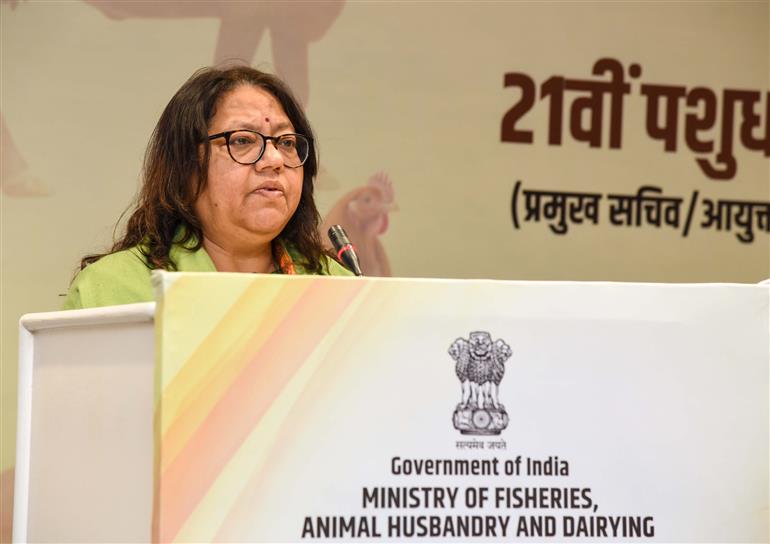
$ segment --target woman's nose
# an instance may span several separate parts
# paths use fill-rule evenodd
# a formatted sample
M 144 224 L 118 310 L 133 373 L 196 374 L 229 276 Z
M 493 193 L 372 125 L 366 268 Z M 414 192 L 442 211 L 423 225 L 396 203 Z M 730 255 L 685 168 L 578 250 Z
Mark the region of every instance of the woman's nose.
M 265 145 L 265 148 L 262 157 L 255 164 L 258 171 L 266 168 L 279 168 L 284 166 L 284 158 L 281 152 L 277 148 L 273 140 L 268 140 Z

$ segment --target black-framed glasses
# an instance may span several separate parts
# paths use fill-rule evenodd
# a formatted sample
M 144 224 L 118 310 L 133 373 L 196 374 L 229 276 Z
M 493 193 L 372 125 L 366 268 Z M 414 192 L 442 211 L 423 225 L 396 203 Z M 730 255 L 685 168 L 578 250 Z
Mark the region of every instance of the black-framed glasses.
M 297 168 L 303 165 L 308 158 L 311 144 L 310 138 L 300 134 L 290 133 L 277 136 L 266 136 L 256 131 L 246 129 L 232 130 L 208 136 L 209 141 L 220 138 L 225 138 L 229 154 L 234 161 L 240 164 L 247 165 L 254 164 L 262 158 L 268 141 L 272 141 L 276 149 L 282 154 L 285 167 Z

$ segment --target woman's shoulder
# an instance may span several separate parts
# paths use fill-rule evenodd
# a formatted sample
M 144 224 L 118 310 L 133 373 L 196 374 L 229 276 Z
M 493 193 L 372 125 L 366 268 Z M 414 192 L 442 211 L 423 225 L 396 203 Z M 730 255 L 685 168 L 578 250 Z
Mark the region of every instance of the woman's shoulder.
M 139 248 L 135 247 L 103 256 L 97 261 L 87 266 L 78 273 L 71 285 L 64 303 L 64 309 L 73 309 L 143 302 L 154 300 L 150 281 L 151 269 Z
M 324 275 L 339 276 L 353 276 L 354 274 L 335 260 L 323 254 L 321 258 L 322 272 L 320 272 Z
M 351 276 L 354 274 L 328 255 L 322 254 L 320 260 L 321 270 L 316 273 L 320 275 L 341 276 Z M 305 257 L 301 254 L 293 244 L 289 242 L 283 241 L 281 243 L 288 253 L 293 262 L 296 273 L 302 275 L 308 275 L 314 273 L 309 271 L 305 265 L 306 261 Z

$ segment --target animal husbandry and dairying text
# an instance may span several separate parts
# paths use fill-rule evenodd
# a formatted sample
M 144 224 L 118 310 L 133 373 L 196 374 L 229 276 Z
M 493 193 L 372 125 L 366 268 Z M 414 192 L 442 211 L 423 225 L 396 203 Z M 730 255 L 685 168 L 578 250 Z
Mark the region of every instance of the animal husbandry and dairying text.
M 623 538 L 652 539 L 655 535 L 654 515 L 606 514 L 601 511 L 590 487 L 558 482 L 544 486 L 544 479 L 570 479 L 570 466 L 566 460 L 553 456 L 542 459 L 518 455 L 510 458 L 479 458 L 431 459 L 392 457 L 390 461 L 390 473 L 392 477 L 404 479 L 404 485 L 364 486 L 360 493 L 360 513 L 352 514 L 316 513 L 304 516 L 300 533 L 301 539 L 386 540 L 398 539 L 539 538 L 573 538 L 614 539 Z M 454 478 L 463 478 L 463 485 L 445 485 Z M 467 485 L 468 480 L 482 477 L 478 485 Z M 526 485 L 526 478 L 532 479 L 532 485 Z M 489 478 L 493 478 L 493 485 L 489 485 Z

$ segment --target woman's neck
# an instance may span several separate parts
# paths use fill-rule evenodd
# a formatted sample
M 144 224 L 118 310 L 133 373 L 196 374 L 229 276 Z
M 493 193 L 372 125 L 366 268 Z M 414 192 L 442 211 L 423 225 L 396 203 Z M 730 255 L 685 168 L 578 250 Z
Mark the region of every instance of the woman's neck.
M 224 272 L 270 273 L 274 271 L 275 267 L 271 242 L 269 243 L 254 247 L 246 251 L 239 251 L 232 248 L 226 248 L 203 235 L 203 247 L 211 258 L 217 271 Z

